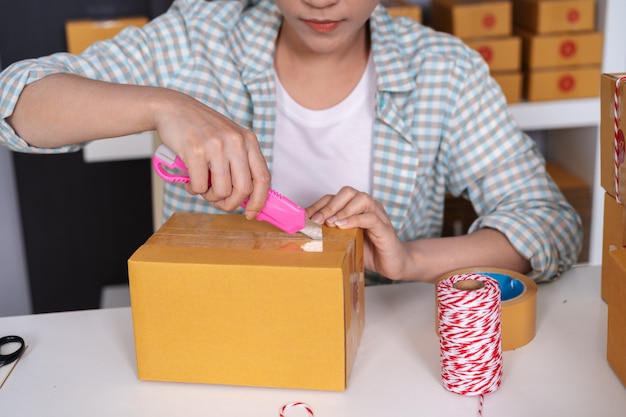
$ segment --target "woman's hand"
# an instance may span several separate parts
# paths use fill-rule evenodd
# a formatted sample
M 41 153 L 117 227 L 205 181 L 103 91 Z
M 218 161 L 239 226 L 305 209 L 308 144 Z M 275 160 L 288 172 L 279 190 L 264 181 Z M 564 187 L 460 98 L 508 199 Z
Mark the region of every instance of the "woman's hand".
M 399 239 L 383 206 L 366 193 L 362 192 L 350 187 L 344 187 L 335 195 L 326 195 L 305 210 L 314 222 L 344 229 L 359 227 L 364 229 L 364 256 L 365 268 L 379 273 L 391 279 L 402 279 L 406 278 L 411 267 L 412 260 L 405 246 Z
M 188 169 L 190 180 L 185 189 L 192 194 L 198 194 L 220 209 L 228 211 L 235 210 L 247 197 L 246 214 L 247 218 L 254 218 L 264 206 L 270 184 L 270 174 L 255 134 L 187 95 L 168 90 L 166 99 L 155 112 L 155 125 L 162 141 L 172 148 L 184 161 Z

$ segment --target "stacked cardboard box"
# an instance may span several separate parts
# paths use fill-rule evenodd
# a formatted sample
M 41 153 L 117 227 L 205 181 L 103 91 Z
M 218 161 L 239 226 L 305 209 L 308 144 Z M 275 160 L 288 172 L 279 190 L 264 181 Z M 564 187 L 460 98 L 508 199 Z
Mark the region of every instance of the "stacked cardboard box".
M 521 61 L 521 38 L 512 34 L 512 4 L 510 0 L 433 0 L 431 6 L 431 25 L 434 29 L 450 33 L 464 40 L 466 44 L 480 53 L 489 67 L 492 75 L 501 87 L 509 103 L 515 103 L 521 100 L 522 84 Z
M 623 299 L 626 295 L 626 248 L 611 251 L 608 257 L 607 262 L 603 267 L 607 274 L 612 274 L 620 279 L 615 280 L 612 290 L 614 291 L 608 306 L 607 341 L 607 360 L 620 380 L 626 387 L 626 304 Z
M 604 210 L 604 227 L 602 255 L 602 297 L 608 304 L 607 359 L 621 381 L 626 385 L 626 301 L 626 240 L 626 194 L 626 169 L 624 135 L 626 124 L 626 73 L 619 74 L 602 74 L 601 83 L 601 184 L 605 191 Z
M 573 173 L 567 170 L 558 164 L 553 162 L 547 162 L 546 169 L 561 191 L 566 199 L 577 212 L 581 218 L 583 230 L 583 245 L 578 260 L 579 264 L 589 261 L 589 247 L 591 228 L 591 217 L 592 207 L 591 186 Z
M 599 92 L 599 79 L 601 70 L 603 37 L 601 32 L 595 31 L 595 0 L 513 0 L 514 33 L 522 38 L 522 65 L 524 69 L 524 97 L 529 101 L 538 101 L 580 98 L 597 96 Z
M 126 17 L 108 20 L 96 20 L 86 19 L 70 20 L 66 22 L 65 28 L 68 52 L 74 54 L 80 54 L 94 42 L 112 38 L 125 28 L 129 26 L 134 26 L 141 27 L 148 22 L 148 17 L 139 16 L 137 17 Z
M 407 1 L 403 0 L 384 0 L 380 3 L 385 6 L 389 14 L 393 17 L 398 17 L 402 16 L 411 18 L 419 22 L 423 21 L 422 20 L 422 9 L 419 5 L 413 4 Z

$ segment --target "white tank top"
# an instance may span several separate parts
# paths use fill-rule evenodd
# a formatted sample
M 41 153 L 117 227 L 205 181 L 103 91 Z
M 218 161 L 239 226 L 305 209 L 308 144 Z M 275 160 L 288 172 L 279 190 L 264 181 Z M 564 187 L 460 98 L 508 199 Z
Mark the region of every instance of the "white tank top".
M 303 207 L 307 207 L 326 194 L 336 194 L 342 186 L 351 186 L 361 191 L 371 193 L 372 183 L 372 137 L 375 108 L 376 76 L 372 59 L 370 58 L 363 75 L 354 90 L 341 102 L 330 108 L 322 110 L 311 110 L 304 107 L 291 98 L 275 74 L 277 93 L 277 109 L 272 178 L 272 187 L 279 192 Z

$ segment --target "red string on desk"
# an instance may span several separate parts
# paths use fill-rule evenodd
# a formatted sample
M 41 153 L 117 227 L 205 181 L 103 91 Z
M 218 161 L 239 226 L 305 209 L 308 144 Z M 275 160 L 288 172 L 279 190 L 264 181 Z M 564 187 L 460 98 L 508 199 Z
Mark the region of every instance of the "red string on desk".
M 300 402 L 291 402 L 293 403 L 289 403 L 282 406 L 279 413 L 279 417 L 285 417 L 285 411 L 291 408 L 303 408 L 306 410 L 310 417 L 314 417 L 314 414 L 312 410 L 307 404 Z
M 478 415 L 482 416 L 484 395 L 493 392 L 500 386 L 502 373 L 501 320 L 501 292 L 497 281 L 487 276 L 471 273 L 451 276 L 437 283 L 441 368 L 443 384 L 448 391 L 463 395 L 480 395 Z

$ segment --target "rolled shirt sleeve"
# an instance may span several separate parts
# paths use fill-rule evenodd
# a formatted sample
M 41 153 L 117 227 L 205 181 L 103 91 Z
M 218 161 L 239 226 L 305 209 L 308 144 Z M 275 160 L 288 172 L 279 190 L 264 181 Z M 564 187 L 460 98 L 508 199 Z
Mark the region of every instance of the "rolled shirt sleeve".
M 463 74 L 464 83 L 458 97 L 460 101 L 452 118 L 447 133 L 450 140 L 450 157 L 448 161 L 450 175 L 447 187 L 453 194 L 466 196 L 473 204 L 478 217 L 468 232 L 483 228 L 493 228 L 503 233 L 518 252 L 530 261 L 532 269 L 530 276 L 537 281 L 551 280 L 575 263 L 582 246 L 582 227 L 580 217 L 566 200 L 545 169 L 545 161 L 534 142 L 521 131 L 511 117 L 499 88 L 489 74 L 485 65 L 478 61 L 472 70 Z

